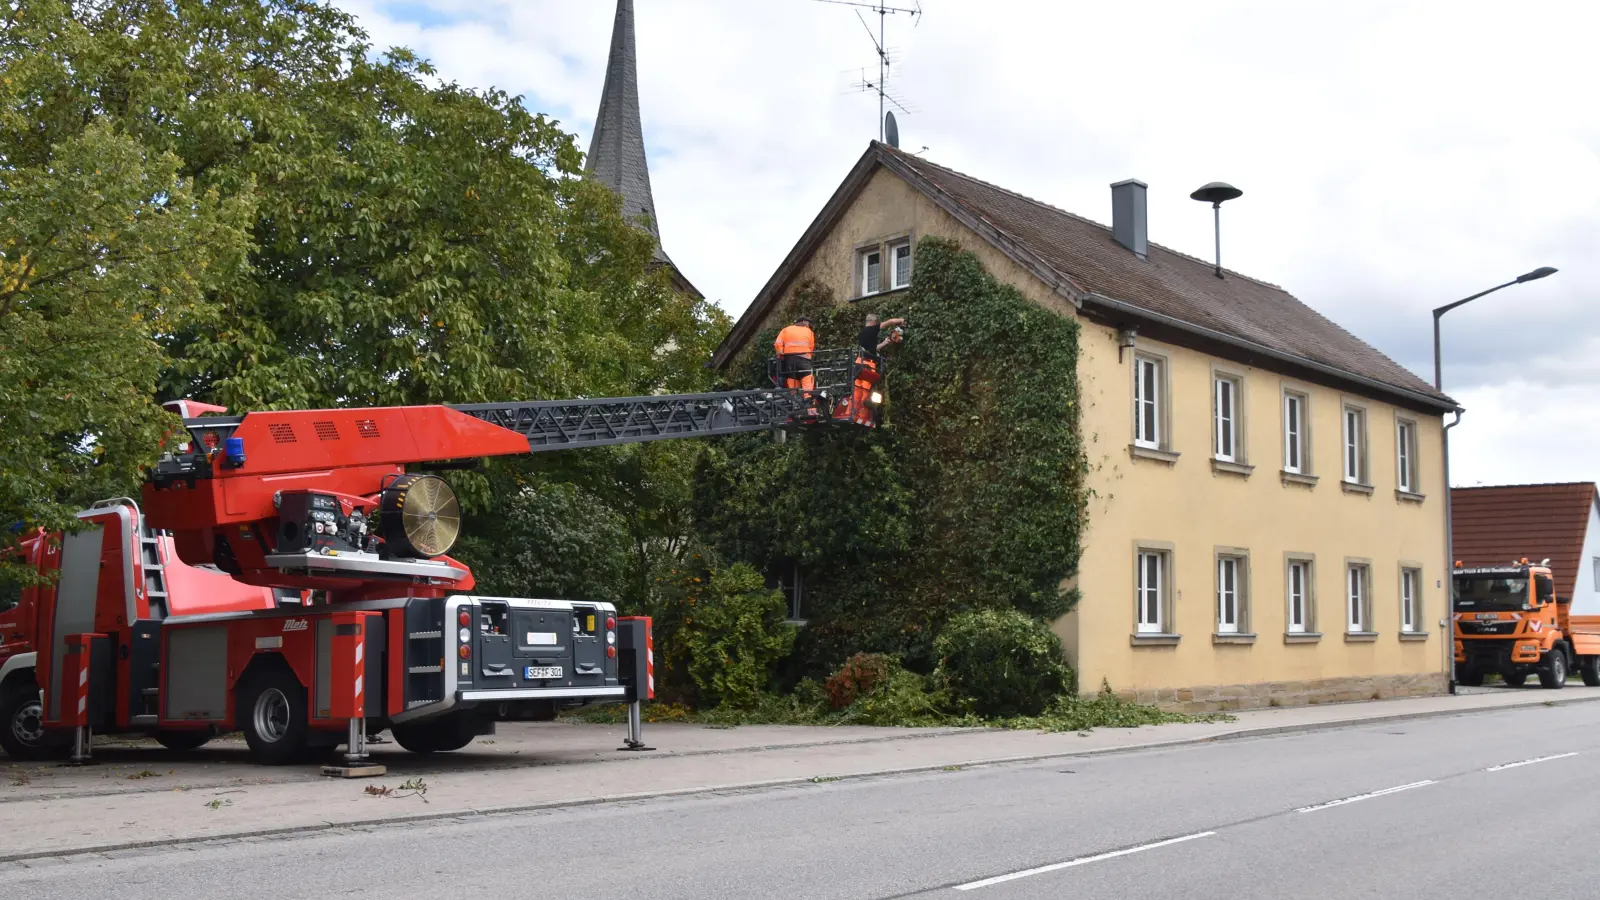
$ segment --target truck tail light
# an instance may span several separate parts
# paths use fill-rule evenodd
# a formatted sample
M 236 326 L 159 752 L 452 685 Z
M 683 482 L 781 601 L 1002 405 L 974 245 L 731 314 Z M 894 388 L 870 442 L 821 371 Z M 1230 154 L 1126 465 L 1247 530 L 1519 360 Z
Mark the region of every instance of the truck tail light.
M 470 612 L 463 608 L 459 613 L 458 618 L 459 624 L 463 627 L 469 627 L 472 623 L 472 617 Z
M 464 660 L 469 658 L 471 654 L 470 646 L 466 644 L 461 644 L 458 649 L 458 654 L 460 658 Z
M 617 654 L 616 647 L 613 645 L 607 647 L 607 656 L 611 659 L 615 659 Z

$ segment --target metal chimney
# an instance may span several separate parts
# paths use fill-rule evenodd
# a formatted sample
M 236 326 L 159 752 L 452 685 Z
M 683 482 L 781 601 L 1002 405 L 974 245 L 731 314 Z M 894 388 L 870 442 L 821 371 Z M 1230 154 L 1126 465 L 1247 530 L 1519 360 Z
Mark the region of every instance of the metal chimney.
M 1133 179 L 1128 179 L 1111 185 L 1113 196 L 1113 235 L 1116 241 L 1142 259 L 1147 258 L 1148 246 L 1146 183 Z

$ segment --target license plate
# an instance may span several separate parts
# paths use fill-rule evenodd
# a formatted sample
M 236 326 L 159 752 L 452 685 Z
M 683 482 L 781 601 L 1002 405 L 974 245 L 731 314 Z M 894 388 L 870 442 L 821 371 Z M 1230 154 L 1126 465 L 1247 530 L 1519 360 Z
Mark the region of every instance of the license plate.
M 563 668 L 559 666 L 529 666 L 525 668 L 525 679 L 531 680 L 546 679 L 560 679 L 563 675 Z

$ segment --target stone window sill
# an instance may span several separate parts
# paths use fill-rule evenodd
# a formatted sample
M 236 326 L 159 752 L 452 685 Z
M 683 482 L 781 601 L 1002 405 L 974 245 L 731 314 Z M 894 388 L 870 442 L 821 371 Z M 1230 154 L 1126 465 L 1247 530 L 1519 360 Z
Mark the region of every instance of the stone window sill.
M 1315 487 L 1319 480 L 1318 476 L 1300 473 L 1285 471 L 1281 471 L 1280 476 L 1282 481 L 1285 485 L 1290 484 L 1298 484 L 1310 487 Z
M 1371 484 L 1355 483 L 1345 481 L 1341 481 L 1342 490 L 1348 493 L 1355 493 L 1367 495 L 1372 495 L 1374 492 L 1374 488 Z
M 1247 645 L 1255 643 L 1257 635 L 1253 633 L 1217 633 L 1212 635 L 1212 641 L 1214 645 L 1226 644 L 1232 644 Z
M 1178 644 L 1181 638 L 1181 634 L 1155 633 L 1137 633 L 1130 636 L 1130 642 L 1132 646 L 1174 646 Z
M 1247 478 L 1254 471 L 1254 466 L 1212 458 L 1211 463 L 1212 470 L 1217 473 L 1225 473 L 1232 474 Z
M 1175 464 L 1180 455 L 1178 452 L 1141 446 L 1136 444 L 1129 444 L 1129 450 L 1132 457 L 1153 460 L 1165 463 L 1169 465 Z
M 1399 639 L 1403 642 L 1422 642 L 1428 640 L 1430 636 L 1428 632 L 1400 632 Z
M 1375 642 L 1378 637 L 1378 633 L 1374 632 L 1346 632 L 1344 636 L 1346 643 L 1354 643 Z
M 1418 504 L 1422 504 L 1426 498 L 1424 494 L 1400 490 L 1396 489 L 1395 494 L 1397 501 L 1409 502 Z
M 867 300 L 877 300 L 894 297 L 908 292 L 910 288 L 908 284 L 907 286 L 885 290 L 874 293 L 861 295 L 846 301 L 852 304 Z
M 1322 634 L 1318 632 L 1299 632 L 1297 633 L 1285 633 L 1284 638 L 1284 644 L 1310 644 L 1319 642 L 1322 638 Z

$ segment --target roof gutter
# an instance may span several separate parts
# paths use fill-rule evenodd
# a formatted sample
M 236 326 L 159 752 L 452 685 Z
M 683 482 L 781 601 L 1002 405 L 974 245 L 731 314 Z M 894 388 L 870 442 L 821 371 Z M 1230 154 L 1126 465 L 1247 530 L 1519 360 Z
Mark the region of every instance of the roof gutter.
M 1300 356 L 1272 349 L 1259 344 L 1111 298 L 1097 292 L 1090 292 L 1083 297 L 1090 303 L 1117 311 L 1136 318 L 1157 323 L 1270 358 L 1300 366 L 1336 378 L 1352 382 L 1386 394 L 1402 397 L 1442 412 L 1459 412 L 1463 409 L 1454 402 L 1392 385 L 1359 375 Z

